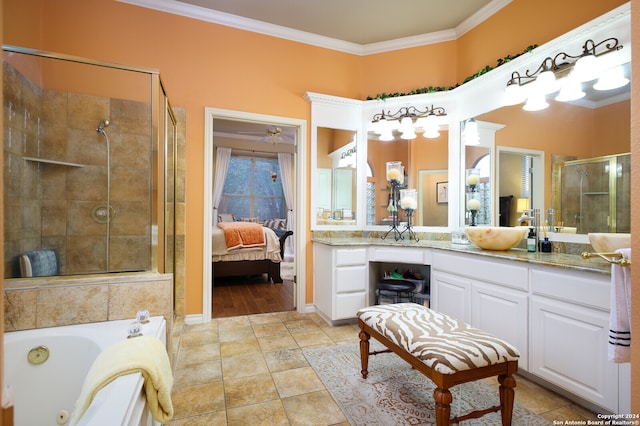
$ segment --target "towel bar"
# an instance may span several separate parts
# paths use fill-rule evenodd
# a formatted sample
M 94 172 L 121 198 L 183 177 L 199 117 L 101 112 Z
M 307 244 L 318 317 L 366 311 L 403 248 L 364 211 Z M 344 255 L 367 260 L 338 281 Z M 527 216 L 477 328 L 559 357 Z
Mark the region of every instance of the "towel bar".
M 614 253 L 594 253 L 584 252 L 580 254 L 584 259 L 588 259 L 592 257 L 599 257 L 605 260 L 610 263 L 617 264 L 621 266 L 625 266 L 630 267 L 631 265 L 631 260 L 622 257 L 621 253 L 612 252 Z

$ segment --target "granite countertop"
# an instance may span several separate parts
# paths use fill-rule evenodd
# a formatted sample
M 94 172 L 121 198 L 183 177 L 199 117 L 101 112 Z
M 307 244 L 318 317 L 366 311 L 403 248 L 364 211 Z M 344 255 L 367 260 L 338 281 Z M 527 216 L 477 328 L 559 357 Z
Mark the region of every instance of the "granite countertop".
M 521 248 L 515 248 L 504 251 L 483 250 L 472 244 L 454 244 L 450 241 L 423 239 L 417 242 L 413 240 L 400 240 L 396 241 L 392 238 L 383 239 L 379 237 L 313 237 L 312 242 L 333 246 L 382 246 L 437 249 L 466 254 L 470 254 L 498 259 L 509 260 L 528 263 L 603 274 L 611 274 L 611 264 L 600 258 L 585 259 L 576 254 L 556 253 L 531 253 Z

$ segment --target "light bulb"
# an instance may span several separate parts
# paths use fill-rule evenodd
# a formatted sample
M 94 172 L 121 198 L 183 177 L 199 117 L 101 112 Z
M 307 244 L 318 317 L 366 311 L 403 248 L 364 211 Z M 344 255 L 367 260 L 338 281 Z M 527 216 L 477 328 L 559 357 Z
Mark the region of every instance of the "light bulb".
M 520 104 L 526 100 L 526 95 L 523 87 L 518 84 L 510 84 L 505 88 L 504 95 L 502 103 L 503 106 L 508 106 Z
M 591 54 L 583 56 L 576 61 L 573 72 L 573 77 L 580 82 L 584 82 L 593 80 L 599 77 L 601 71 L 599 62 L 595 55 Z
M 593 87 L 594 89 L 602 91 L 615 89 L 623 86 L 629 83 L 629 80 L 624 76 L 624 72 L 622 66 L 618 66 L 605 71 L 599 79 L 597 83 Z
M 537 86 L 537 90 L 538 90 L 545 94 L 549 94 L 555 92 L 559 90 L 559 86 L 556 80 L 555 75 L 552 70 L 547 70 L 538 75 L 536 79 Z
M 549 105 L 546 100 L 543 93 L 535 91 L 532 91 L 531 95 L 528 98 L 526 104 L 522 107 L 526 111 L 537 111 L 542 110 L 548 107 Z
M 585 96 L 585 92 L 582 90 L 581 83 L 572 78 L 571 74 L 563 83 L 560 92 L 556 97 L 555 100 L 563 102 L 566 102 L 575 100 L 580 99 Z

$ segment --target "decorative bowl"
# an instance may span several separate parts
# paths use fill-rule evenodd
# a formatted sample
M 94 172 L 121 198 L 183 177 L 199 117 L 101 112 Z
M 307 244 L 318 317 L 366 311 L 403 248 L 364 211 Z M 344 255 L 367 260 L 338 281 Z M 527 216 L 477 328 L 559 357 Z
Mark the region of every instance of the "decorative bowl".
M 612 253 L 621 248 L 631 248 L 631 234 L 627 233 L 589 233 L 588 235 L 590 243 L 595 252 L 602 253 Z
M 470 241 L 482 249 L 502 251 L 511 249 L 520 243 L 525 236 L 528 227 L 501 227 L 477 226 L 475 227 L 466 227 L 465 231 Z

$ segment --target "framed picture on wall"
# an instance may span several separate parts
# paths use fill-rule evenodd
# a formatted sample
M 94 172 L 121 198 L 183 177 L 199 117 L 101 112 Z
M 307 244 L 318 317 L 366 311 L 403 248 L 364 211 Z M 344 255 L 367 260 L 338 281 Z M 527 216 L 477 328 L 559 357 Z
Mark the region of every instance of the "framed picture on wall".
M 436 203 L 439 204 L 447 204 L 448 202 L 448 181 L 446 182 L 437 182 L 436 185 Z

